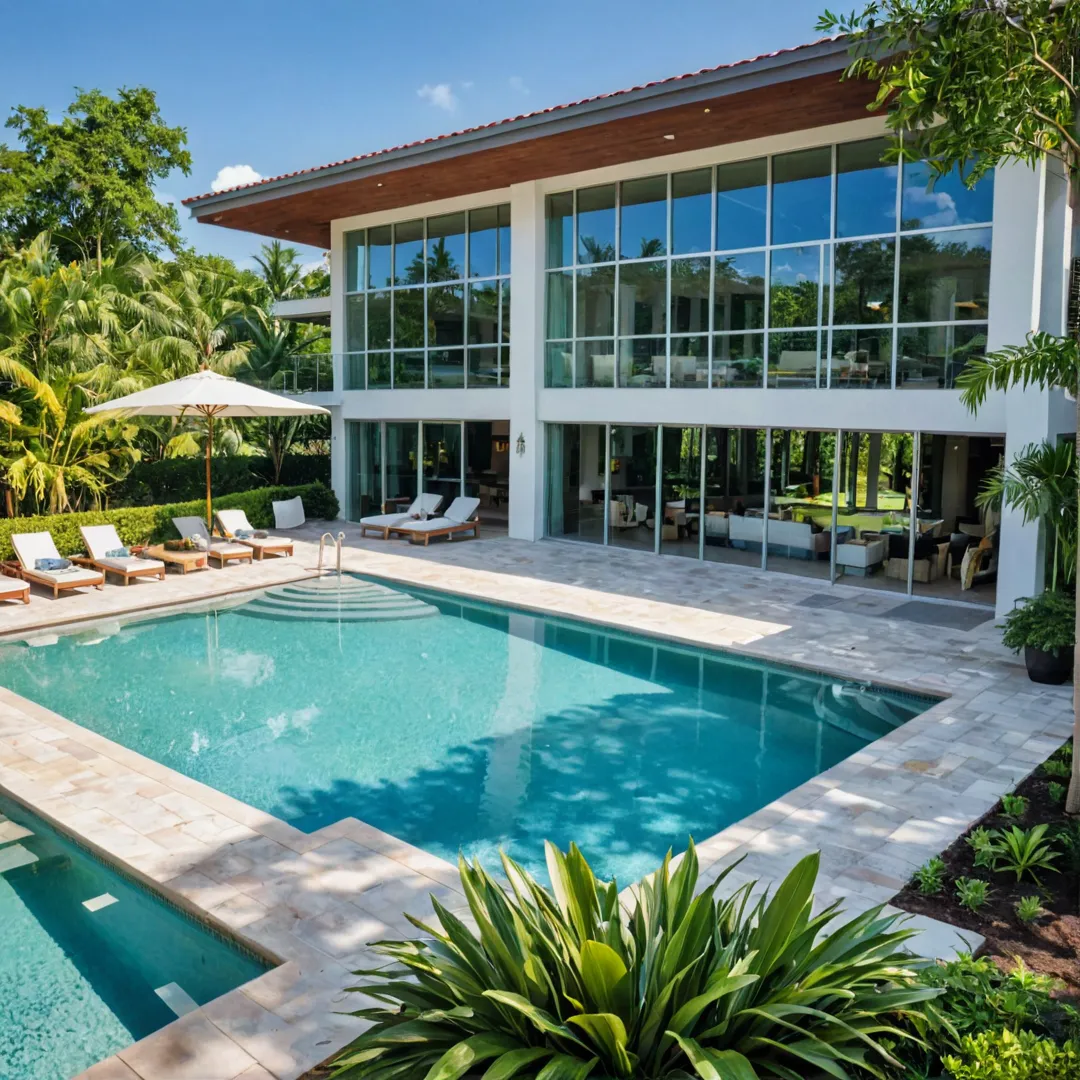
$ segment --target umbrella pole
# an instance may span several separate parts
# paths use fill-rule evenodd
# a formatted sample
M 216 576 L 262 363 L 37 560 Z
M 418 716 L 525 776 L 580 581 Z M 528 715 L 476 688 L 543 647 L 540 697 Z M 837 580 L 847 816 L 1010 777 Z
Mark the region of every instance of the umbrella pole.
M 213 533 L 213 526 L 211 496 L 211 459 L 213 435 L 213 414 L 208 412 L 208 434 L 205 453 L 206 497 L 206 507 L 207 527 L 211 537 Z

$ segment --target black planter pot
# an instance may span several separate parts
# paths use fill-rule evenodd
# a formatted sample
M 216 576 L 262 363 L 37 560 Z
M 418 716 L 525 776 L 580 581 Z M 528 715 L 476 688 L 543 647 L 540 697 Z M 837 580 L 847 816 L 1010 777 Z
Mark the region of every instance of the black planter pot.
M 1059 650 L 1055 653 L 1041 650 L 1030 646 L 1025 646 L 1025 662 L 1029 678 L 1036 683 L 1059 685 L 1069 680 L 1073 672 L 1074 651 L 1070 648 Z

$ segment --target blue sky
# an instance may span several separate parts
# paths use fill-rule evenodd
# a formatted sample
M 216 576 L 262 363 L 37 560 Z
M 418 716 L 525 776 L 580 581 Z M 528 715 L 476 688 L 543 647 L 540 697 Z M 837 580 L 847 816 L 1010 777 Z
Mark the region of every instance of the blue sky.
M 166 122 L 186 127 L 194 163 L 191 176 L 174 175 L 159 187 L 160 196 L 178 199 L 209 190 L 223 168 L 242 167 L 231 176 L 273 175 L 816 39 L 814 24 L 825 0 L 761 0 L 750 5 L 727 0 L 548 0 L 536 4 L 515 0 L 475 0 L 462 4 L 414 0 L 408 3 L 335 0 L 186 2 L 180 5 L 106 0 L 54 0 L 50 3 L 8 4 L 4 11 L 5 60 L 0 67 L 0 105 L 5 117 L 16 104 L 43 105 L 58 116 L 80 87 L 112 92 L 121 86 L 146 85 L 156 90 Z M 219 252 L 246 264 L 262 241 L 256 236 L 188 222 L 182 207 L 185 236 L 201 251 Z

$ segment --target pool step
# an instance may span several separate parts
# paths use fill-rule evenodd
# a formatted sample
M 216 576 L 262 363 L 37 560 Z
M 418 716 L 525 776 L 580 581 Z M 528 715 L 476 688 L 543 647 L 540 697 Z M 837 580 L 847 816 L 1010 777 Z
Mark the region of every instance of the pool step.
M 345 622 L 371 622 L 429 617 L 438 613 L 436 608 L 405 593 L 371 582 L 350 578 L 321 578 L 278 586 L 267 590 L 235 610 L 256 617 L 281 619 L 285 618 L 303 621 L 322 620 Z

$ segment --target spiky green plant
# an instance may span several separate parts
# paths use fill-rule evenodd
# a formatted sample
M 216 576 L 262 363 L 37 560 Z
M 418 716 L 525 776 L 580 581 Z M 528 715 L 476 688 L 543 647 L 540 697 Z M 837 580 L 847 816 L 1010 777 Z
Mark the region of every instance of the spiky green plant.
M 1061 779 L 1069 777 L 1071 770 L 1069 759 L 1053 757 L 1043 763 L 1042 769 L 1045 775 Z
M 1061 854 L 1053 848 L 1053 841 L 1045 839 L 1047 824 L 1039 824 L 1028 830 L 1023 830 L 1016 826 L 1001 832 L 995 846 L 996 851 L 995 868 L 1000 871 L 1014 872 L 1018 883 L 1026 873 L 1041 886 L 1036 870 L 1055 870 L 1053 863 Z
M 978 912 L 986 903 L 988 899 L 989 889 L 988 883 L 984 879 L 960 877 L 955 880 L 957 899 L 961 906 L 965 907 L 974 912 Z
M 1015 794 L 1007 794 L 1002 797 L 1002 809 L 1005 816 L 1016 819 L 1022 818 L 1027 811 L 1028 807 L 1028 799 L 1023 796 Z
M 431 940 L 377 943 L 375 950 L 395 963 L 388 968 L 356 973 L 367 980 L 354 989 L 385 1004 L 355 1013 L 373 1024 L 336 1059 L 335 1078 L 453 1080 L 466 1075 L 495 1079 L 580 1080 L 589 1075 L 638 1080 L 683 1077 L 791 1080 L 811 1074 L 847 1078 L 899 1067 L 886 1043 L 901 1044 L 925 1023 L 939 989 L 918 986 L 912 962 L 902 945 L 913 935 L 876 907 L 836 926 L 837 902 L 812 915 L 812 897 L 819 861 L 817 852 L 802 859 L 773 893 L 752 901 L 753 884 L 719 895 L 727 871 L 695 896 L 699 864 L 692 844 L 674 872 L 669 859 L 634 888 L 632 900 L 621 898 L 616 882 L 599 882 L 575 845 L 566 854 L 547 844 L 550 892 L 504 855 L 508 892 L 477 863 L 458 862 L 475 931 L 433 899 L 437 927 L 411 919 Z
M 946 868 L 944 861 L 938 855 L 930 859 L 915 871 L 914 878 L 920 892 L 924 895 L 938 895 L 944 890 L 944 880 Z
M 1021 898 L 1014 906 L 1018 919 L 1023 923 L 1028 924 L 1033 922 L 1045 914 L 1040 897 L 1036 895 L 1029 895 Z
M 987 868 L 992 866 L 995 858 L 995 843 L 997 836 L 997 830 L 991 830 L 982 826 L 974 828 L 965 840 L 974 853 L 974 866 Z

